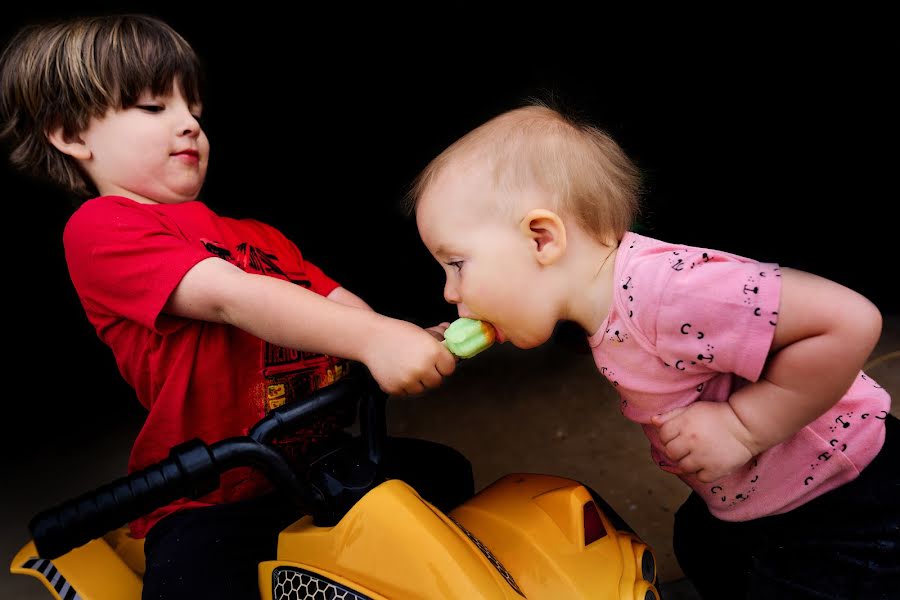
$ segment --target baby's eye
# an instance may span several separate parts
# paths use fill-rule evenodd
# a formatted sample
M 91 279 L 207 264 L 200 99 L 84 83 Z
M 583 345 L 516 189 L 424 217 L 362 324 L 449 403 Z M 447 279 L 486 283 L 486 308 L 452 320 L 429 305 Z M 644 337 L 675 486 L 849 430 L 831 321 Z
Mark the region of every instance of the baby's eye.
M 157 113 L 162 111 L 164 107 L 157 105 L 148 105 L 144 104 L 142 105 L 137 105 L 137 109 L 138 108 L 147 112 L 153 113 Z
M 447 265 L 452 266 L 456 268 L 458 272 L 461 271 L 462 265 L 463 265 L 463 261 L 451 261 L 446 263 Z

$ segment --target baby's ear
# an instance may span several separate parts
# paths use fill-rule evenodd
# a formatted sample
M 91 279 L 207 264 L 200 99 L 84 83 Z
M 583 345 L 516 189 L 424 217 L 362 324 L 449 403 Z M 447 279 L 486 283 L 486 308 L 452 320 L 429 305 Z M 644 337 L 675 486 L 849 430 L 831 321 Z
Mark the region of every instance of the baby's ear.
M 89 159 L 92 155 L 91 151 L 84 142 L 78 135 L 66 135 L 61 126 L 46 132 L 46 136 L 49 142 L 61 152 L 76 159 L 83 160 Z
M 567 241 L 565 227 L 559 215 L 552 211 L 544 209 L 533 209 L 527 213 L 520 223 L 520 232 L 531 240 L 536 259 L 541 264 L 546 266 L 554 263 L 565 253 Z

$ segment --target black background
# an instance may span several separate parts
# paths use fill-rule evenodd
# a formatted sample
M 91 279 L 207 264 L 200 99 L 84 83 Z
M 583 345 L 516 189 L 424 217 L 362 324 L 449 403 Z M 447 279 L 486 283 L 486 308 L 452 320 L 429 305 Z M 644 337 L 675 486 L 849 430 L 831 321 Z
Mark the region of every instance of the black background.
M 202 199 L 221 215 L 257 218 L 275 225 L 297 242 L 304 254 L 380 311 L 430 325 L 455 316 L 441 298 L 442 273 L 419 241 L 413 222 L 397 206 L 416 173 L 442 148 L 476 125 L 535 94 L 551 95 L 611 132 L 646 175 L 642 231 L 660 239 L 715 248 L 814 272 L 859 290 L 888 314 L 899 312 L 892 282 L 897 272 L 894 225 L 896 137 L 896 42 L 887 35 L 885 15 L 810 14 L 796 15 L 645 14 L 628 16 L 568 9 L 559 4 L 535 6 L 535 12 L 460 3 L 405 10 L 358 9 L 340 4 L 331 9 L 253 7 L 248 13 L 182 5 L 133 6 L 128 10 L 153 14 L 169 22 L 192 43 L 206 66 L 208 88 L 203 122 L 212 143 L 212 160 Z M 8 240 L 5 246 L 9 430 L 13 436 L 34 437 L 29 426 L 102 428 L 141 410 L 82 313 L 66 273 L 60 233 L 73 207 L 62 192 L 13 172 L 3 163 L 0 183 Z M 23 24 L 52 17 L 103 12 L 97 3 L 91 8 L 7 13 L 0 26 L 2 43 Z

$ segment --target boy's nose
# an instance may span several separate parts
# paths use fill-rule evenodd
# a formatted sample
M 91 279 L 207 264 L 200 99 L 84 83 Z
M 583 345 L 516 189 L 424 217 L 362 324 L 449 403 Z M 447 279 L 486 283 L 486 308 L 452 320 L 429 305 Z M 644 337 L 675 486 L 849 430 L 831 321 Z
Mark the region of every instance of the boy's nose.
M 201 128 L 200 124 L 197 118 L 185 107 L 179 116 L 179 120 L 177 124 L 181 135 L 184 136 L 196 137 L 200 134 Z
M 200 127 L 198 121 L 192 116 L 190 116 L 188 121 L 185 121 L 181 133 L 182 136 L 197 137 L 200 132 Z

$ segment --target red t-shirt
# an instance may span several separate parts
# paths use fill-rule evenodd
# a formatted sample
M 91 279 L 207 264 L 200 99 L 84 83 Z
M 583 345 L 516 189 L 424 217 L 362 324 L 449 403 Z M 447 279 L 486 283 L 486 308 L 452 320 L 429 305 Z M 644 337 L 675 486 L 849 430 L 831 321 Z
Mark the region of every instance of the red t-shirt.
M 209 443 L 244 433 L 270 409 L 302 397 L 342 376 L 348 366 L 345 360 L 275 346 L 232 326 L 170 316 L 160 312 L 184 275 L 199 261 L 212 257 L 222 258 L 246 271 L 288 280 L 325 296 L 339 285 L 303 258 L 298 248 L 274 228 L 257 221 L 220 217 L 199 201 L 168 205 L 145 205 L 123 197 L 109 196 L 89 200 L 74 213 L 66 225 L 63 238 L 69 272 L 81 303 L 101 340 L 111 348 L 119 369 L 149 413 L 133 447 L 129 462 L 129 473 L 166 458 L 171 447 L 195 437 Z M 219 489 L 197 500 L 181 499 L 131 523 L 132 534 L 141 538 L 161 517 L 183 508 L 230 502 L 258 495 L 269 486 L 263 476 L 243 467 L 224 474 Z M 310 444 L 340 427 L 334 418 L 290 438 L 294 453 L 302 453 Z

